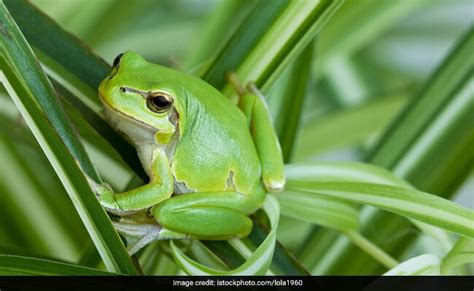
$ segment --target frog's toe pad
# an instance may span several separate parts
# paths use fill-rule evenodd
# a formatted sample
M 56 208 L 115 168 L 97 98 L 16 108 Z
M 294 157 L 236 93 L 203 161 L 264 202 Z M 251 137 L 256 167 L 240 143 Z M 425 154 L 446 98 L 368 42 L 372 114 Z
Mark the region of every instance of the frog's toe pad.
M 283 191 L 285 186 L 286 180 L 284 179 L 280 179 L 276 180 L 272 179 L 265 179 L 263 180 L 266 190 L 270 192 L 279 192 Z

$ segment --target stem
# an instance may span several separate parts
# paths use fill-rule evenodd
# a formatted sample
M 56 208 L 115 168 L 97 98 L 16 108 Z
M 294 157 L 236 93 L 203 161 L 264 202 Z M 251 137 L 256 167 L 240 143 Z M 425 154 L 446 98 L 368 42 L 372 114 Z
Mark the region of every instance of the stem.
M 400 263 L 377 246 L 357 232 L 349 229 L 349 231 L 342 232 L 357 246 L 375 259 L 390 270 Z

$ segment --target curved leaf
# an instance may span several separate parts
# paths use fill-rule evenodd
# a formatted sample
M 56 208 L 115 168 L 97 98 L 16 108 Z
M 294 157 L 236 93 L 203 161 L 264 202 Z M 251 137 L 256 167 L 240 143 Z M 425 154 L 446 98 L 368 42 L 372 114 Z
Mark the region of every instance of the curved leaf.
M 417 275 L 440 275 L 439 269 L 441 260 L 437 256 L 429 254 L 425 254 L 410 259 L 406 261 L 401 263 L 392 269 L 382 275 L 386 276 Z
M 441 266 L 441 274 L 449 274 L 450 270 L 459 266 L 466 264 L 474 264 L 474 240 L 465 238 L 464 237 L 460 237 L 449 253 L 446 256 L 443 260 Z
M 415 190 L 393 186 L 369 183 L 343 182 L 326 182 L 295 180 L 289 179 L 287 185 L 289 190 L 331 197 L 370 205 L 384 209 L 401 215 L 409 218 L 413 218 L 444 229 L 455 232 L 468 237 L 474 237 L 474 211 L 463 207 L 451 201 L 430 194 Z

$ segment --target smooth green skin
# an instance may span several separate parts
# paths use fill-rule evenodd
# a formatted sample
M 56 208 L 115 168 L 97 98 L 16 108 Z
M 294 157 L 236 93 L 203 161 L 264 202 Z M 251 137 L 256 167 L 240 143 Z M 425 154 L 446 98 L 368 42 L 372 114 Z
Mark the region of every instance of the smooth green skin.
M 134 52 L 126 52 L 108 77 L 100 83 L 99 94 L 105 109 L 105 116 L 112 126 L 130 139 L 136 147 L 142 164 L 150 179 L 148 184 L 123 193 L 114 193 L 107 185 L 96 185 L 95 189 L 102 205 L 112 212 L 125 216 L 147 208 L 162 230 L 161 238 L 188 237 L 210 240 L 222 240 L 249 235 L 253 224 L 247 216 L 263 205 L 266 192 L 277 192 L 283 189 L 285 181 L 281 151 L 266 104 L 262 98 L 252 94 L 242 95 L 237 106 L 203 80 L 165 67 L 150 63 Z M 173 107 L 165 113 L 156 113 L 147 108 L 146 99 L 150 92 L 164 92 L 174 99 Z M 153 239 L 161 239 L 159 235 Z

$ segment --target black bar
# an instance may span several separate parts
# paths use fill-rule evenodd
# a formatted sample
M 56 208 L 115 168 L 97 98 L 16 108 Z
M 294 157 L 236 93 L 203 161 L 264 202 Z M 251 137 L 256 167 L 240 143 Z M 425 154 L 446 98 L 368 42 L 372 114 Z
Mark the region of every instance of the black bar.
M 129 290 L 163 290 L 160 288 L 178 290 L 232 289 L 247 290 L 310 290 L 314 291 L 321 290 L 340 290 L 355 291 L 359 290 L 370 291 L 396 291 L 400 290 L 407 291 L 416 290 L 445 291 L 472 291 L 474 287 L 474 276 L 468 276 L 419 276 L 415 277 L 409 276 L 387 277 L 365 276 L 266 276 L 212 277 L 162 276 L 145 276 L 141 277 L 125 276 L 110 277 L 94 276 L 72 276 L 50 277 L 28 276 L 0 276 L 0 291 L 37 290 L 110 290 L 114 291 Z

